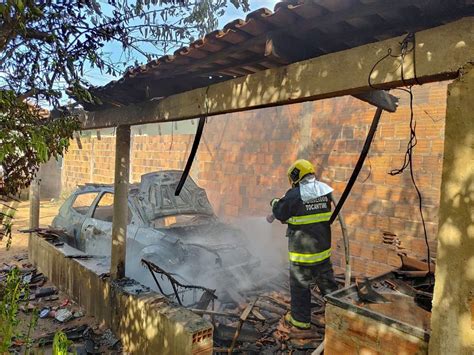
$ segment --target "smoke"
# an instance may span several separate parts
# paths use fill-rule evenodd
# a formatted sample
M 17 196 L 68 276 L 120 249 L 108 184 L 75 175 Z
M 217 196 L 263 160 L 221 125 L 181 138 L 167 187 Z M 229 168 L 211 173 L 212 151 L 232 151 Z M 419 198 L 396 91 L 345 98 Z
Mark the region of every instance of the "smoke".
M 287 272 L 288 267 L 287 256 L 288 249 L 287 244 L 287 239 L 285 233 L 286 228 L 277 221 L 274 221 L 272 225 L 266 221 L 265 217 L 247 217 L 234 224 L 243 231 L 246 237 L 245 247 L 254 255 L 258 257 L 261 261 L 261 265 L 258 271 L 263 275 L 274 276 L 283 272 Z
M 183 234 L 180 239 L 184 243 L 187 255 L 184 263 L 172 262 L 176 255 L 172 252 L 153 255 L 148 255 L 147 259 L 173 275 L 175 279 L 185 285 L 198 285 L 215 290 L 220 302 L 230 301 L 237 293 L 243 296 L 247 293 L 253 291 L 264 290 L 272 280 L 280 279 L 288 274 L 287 249 L 287 240 L 284 235 L 285 227 L 276 222 L 269 224 L 264 217 L 250 217 L 242 219 L 233 224 L 240 232 L 223 224 L 218 224 L 191 234 Z M 148 269 L 141 264 L 143 246 L 137 246 L 133 238 L 127 238 L 127 247 L 126 275 L 159 292 L 157 285 Z M 110 255 L 110 239 L 106 238 L 92 239 L 86 243 L 86 253 L 96 255 Z M 183 304 L 190 305 L 197 302 L 202 292 L 195 292 L 191 290 L 182 294 Z M 174 292 L 167 278 L 156 275 L 158 281 L 165 294 L 172 295 Z

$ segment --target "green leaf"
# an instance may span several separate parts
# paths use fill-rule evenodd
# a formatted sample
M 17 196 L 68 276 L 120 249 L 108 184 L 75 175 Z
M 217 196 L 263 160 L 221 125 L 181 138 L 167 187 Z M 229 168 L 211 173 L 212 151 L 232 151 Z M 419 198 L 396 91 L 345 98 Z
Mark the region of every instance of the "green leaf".
M 16 8 L 17 8 L 19 12 L 23 12 L 24 10 L 24 4 L 22 0 L 16 0 Z

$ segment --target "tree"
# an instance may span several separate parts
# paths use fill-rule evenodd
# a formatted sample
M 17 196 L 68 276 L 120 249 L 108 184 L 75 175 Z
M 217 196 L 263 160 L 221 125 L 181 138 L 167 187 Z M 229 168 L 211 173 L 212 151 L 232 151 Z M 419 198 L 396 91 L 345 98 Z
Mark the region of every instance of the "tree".
M 101 0 L 58 1 L 54 0 L 6 0 L 0 6 L 0 164 L 4 177 L 0 190 L 0 195 L 13 194 L 28 185 L 41 163 L 62 154 L 67 147 L 74 131 L 80 129 L 76 117 L 65 115 L 55 120 L 42 116 L 37 105 L 46 104 L 50 107 L 60 106 L 64 92 L 83 101 L 92 102 L 97 100 L 86 89 L 91 85 L 84 77 L 84 72 L 94 67 L 102 72 L 117 76 L 134 60 L 136 65 L 141 61 L 148 61 L 165 52 L 182 46 L 188 40 L 212 30 L 216 27 L 218 19 L 229 5 L 249 10 L 248 0 Z M 120 55 L 107 53 L 108 44 L 120 48 Z

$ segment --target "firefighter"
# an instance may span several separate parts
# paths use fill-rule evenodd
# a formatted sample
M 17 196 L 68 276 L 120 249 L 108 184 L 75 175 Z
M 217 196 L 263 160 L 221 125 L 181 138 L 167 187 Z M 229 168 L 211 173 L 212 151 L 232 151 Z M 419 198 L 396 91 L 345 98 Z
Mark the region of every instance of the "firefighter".
M 315 283 L 323 295 L 333 292 L 337 287 L 330 259 L 331 253 L 331 231 L 329 222 L 331 214 L 332 188 L 316 179 L 314 166 L 307 160 L 300 159 L 294 162 L 288 170 L 288 177 L 292 188 L 280 199 L 273 199 L 271 203 L 272 211 L 275 218 L 288 225 L 287 233 L 289 253 L 290 272 L 291 310 L 285 317 L 286 322 L 299 329 L 309 329 L 311 321 L 311 299 L 310 284 Z

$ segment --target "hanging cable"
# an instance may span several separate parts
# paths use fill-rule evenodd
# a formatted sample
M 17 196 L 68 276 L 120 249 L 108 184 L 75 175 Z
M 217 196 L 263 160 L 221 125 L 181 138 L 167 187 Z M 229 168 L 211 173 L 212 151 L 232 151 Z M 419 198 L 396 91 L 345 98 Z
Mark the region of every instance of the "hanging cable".
M 416 182 L 413 169 L 413 153 L 414 149 L 417 144 L 416 129 L 416 122 L 414 119 L 413 100 L 414 98 L 411 85 L 408 90 L 410 101 L 410 138 L 408 142 L 406 151 L 403 163 L 401 167 L 396 169 L 392 169 L 389 173 L 390 175 L 395 176 L 401 174 L 408 168 L 409 168 L 411 180 L 414 187 L 416 191 L 418 199 L 418 206 L 423 228 L 425 242 L 427 250 L 427 258 L 428 272 L 431 273 L 431 253 L 429 243 L 424 216 L 423 209 L 423 200 L 421 192 Z
M 410 136 L 405 154 L 403 163 L 401 167 L 397 169 L 393 169 L 388 173 L 393 176 L 401 174 L 409 167 L 411 180 L 416 192 L 418 199 L 418 206 L 423 229 L 424 237 L 427 253 L 427 261 L 428 273 L 431 273 L 431 253 L 423 210 L 423 198 L 420 190 L 416 182 L 413 169 L 413 151 L 417 143 L 416 130 L 416 122 L 414 118 L 414 111 L 413 107 L 414 101 L 414 97 L 411 84 L 408 88 L 395 88 L 409 94 L 410 106 L 410 121 L 409 125 L 410 129 Z M 401 52 L 399 55 L 393 55 L 391 47 L 388 49 L 386 54 L 375 63 L 370 72 L 368 78 L 368 83 L 371 88 L 375 89 L 379 89 L 372 84 L 372 74 L 380 63 L 389 57 L 400 58 L 401 60 L 400 68 L 401 78 L 403 85 L 407 86 L 406 83 L 404 70 L 405 58 L 408 53 L 413 53 L 414 80 L 416 84 L 421 85 L 416 74 L 416 62 L 415 58 L 416 50 L 416 37 L 414 33 L 408 33 L 407 35 L 400 44 Z

